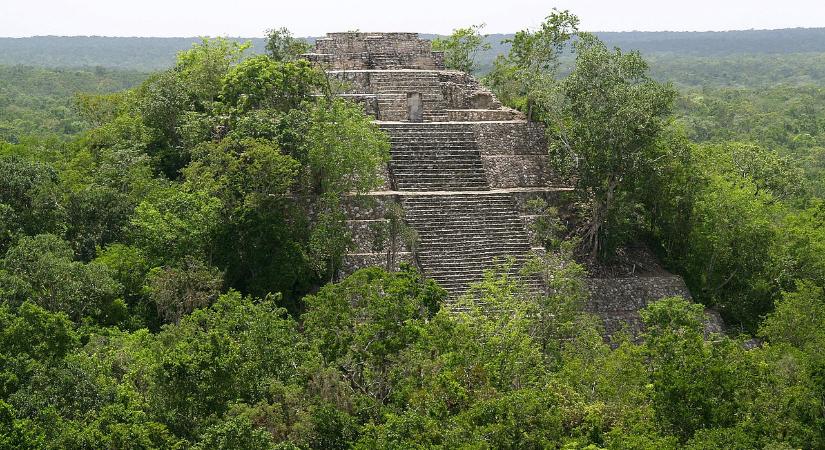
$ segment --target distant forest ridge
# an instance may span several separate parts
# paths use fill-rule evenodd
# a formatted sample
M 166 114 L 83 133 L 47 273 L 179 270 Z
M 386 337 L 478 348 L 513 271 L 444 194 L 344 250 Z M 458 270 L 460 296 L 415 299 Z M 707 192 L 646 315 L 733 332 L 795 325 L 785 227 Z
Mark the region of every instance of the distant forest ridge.
M 171 66 L 177 53 L 200 41 L 198 37 L 178 38 L 136 37 L 75 37 L 40 36 L 25 38 L 0 38 L 0 65 L 27 65 L 43 67 L 84 67 L 95 66 L 143 71 L 155 71 Z M 793 29 L 711 32 L 601 32 L 595 33 L 609 45 L 619 47 L 625 50 L 638 50 L 650 57 L 673 55 L 700 57 L 726 57 L 738 55 L 825 53 L 825 28 L 797 28 Z M 492 46 L 491 50 L 480 56 L 481 69 L 488 68 L 495 56 L 507 50 L 507 45 L 501 43 L 513 34 L 494 34 L 487 37 Z M 265 38 L 230 38 L 237 41 L 252 42 L 252 52 L 258 53 L 263 51 Z M 426 39 L 437 36 L 432 34 L 422 34 Z

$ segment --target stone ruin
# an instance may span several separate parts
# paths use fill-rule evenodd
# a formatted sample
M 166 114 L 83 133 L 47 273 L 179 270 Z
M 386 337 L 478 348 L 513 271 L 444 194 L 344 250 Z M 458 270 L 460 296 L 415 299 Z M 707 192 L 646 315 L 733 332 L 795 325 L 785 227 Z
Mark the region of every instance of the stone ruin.
M 360 103 L 378 126 L 390 136 L 391 158 L 383 174 L 383 188 L 368 194 L 368 202 L 356 198 L 347 205 L 349 221 L 357 249 L 346 256 L 343 273 L 373 265 L 391 267 L 402 261 L 414 263 L 455 297 L 464 292 L 470 284 L 481 280 L 484 272 L 505 258 L 513 262 L 511 269 L 515 273 L 533 252 L 544 250 L 531 246 L 530 223 L 534 217 L 526 207 L 530 199 L 542 199 L 550 205 L 563 206 L 571 188 L 550 170 L 545 132 L 540 124 L 528 122 L 520 112 L 502 106 L 493 94 L 469 74 L 444 68 L 443 53 L 432 51 L 430 42 L 419 38 L 417 33 L 375 33 L 347 32 L 330 34 L 316 41 L 314 52 L 304 56 L 324 69 L 330 78 L 344 86 L 342 95 Z M 638 310 L 652 300 L 675 295 L 691 298 L 682 278 L 658 271 L 655 275 L 589 279 L 590 299 L 587 309 L 603 317 L 608 334 L 627 324 L 638 329 Z M 392 205 L 401 205 L 406 225 L 415 230 L 416 242 L 385 244 Z

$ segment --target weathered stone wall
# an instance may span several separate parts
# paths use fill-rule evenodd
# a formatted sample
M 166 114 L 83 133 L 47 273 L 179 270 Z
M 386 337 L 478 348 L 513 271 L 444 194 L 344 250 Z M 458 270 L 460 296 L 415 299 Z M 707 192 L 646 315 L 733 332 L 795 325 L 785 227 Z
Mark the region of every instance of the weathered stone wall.
M 392 194 L 372 195 L 346 198 L 343 205 L 348 218 L 348 222 L 354 245 L 354 252 L 361 253 L 378 252 L 383 251 L 381 234 L 386 234 L 388 221 L 388 206 L 393 205 L 400 205 L 400 196 Z
M 332 54 L 361 53 L 394 53 L 417 54 L 427 54 L 432 52 L 430 41 L 419 39 L 418 33 L 401 33 L 397 32 L 389 33 L 337 32 L 339 33 L 328 33 L 326 37 L 317 39 L 315 44 L 317 53 Z
M 415 264 L 414 259 L 412 254 L 408 252 L 400 252 L 396 254 L 393 262 L 388 262 L 388 253 L 350 253 L 345 256 L 340 272 L 338 275 L 339 279 L 344 277 L 362 268 L 374 266 L 385 268 L 396 271 L 401 263 Z
M 539 124 L 522 121 L 475 123 L 470 125 L 476 134 L 480 151 L 484 154 L 506 154 L 510 155 L 527 154 L 547 154 L 547 146 L 544 127 Z
M 389 249 L 393 248 L 388 225 L 390 221 L 386 218 L 388 206 L 392 204 L 400 204 L 400 196 L 391 194 L 381 195 L 355 196 L 346 198 L 343 206 L 348 218 L 348 225 L 352 236 L 353 250 L 345 256 L 339 277 L 343 277 L 361 268 L 370 266 L 389 267 L 394 270 L 401 262 L 413 263 L 413 256 L 401 236 L 396 237 L 394 253 Z M 395 260 L 388 263 L 389 258 Z
M 595 313 L 609 313 L 614 311 L 631 310 L 636 311 L 647 306 L 652 299 L 657 299 L 678 296 L 688 299 L 692 298 L 690 293 L 682 278 L 678 276 L 658 276 L 656 277 L 600 278 L 589 278 L 588 283 L 588 288 L 590 292 L 590 300 L 588 304 L 588 310 Z
M 447 109 L 447 119 L 452 122 L 475 121 L 510 121 L 523 119 L 523 115 L 519 111 L 506 108 L 500 109 Z
M 380 219 L 356 220 L 347 221 L 352 236 L 354 247 L 352 253 L 383 253 L 389 248 L 393 238 L 389 233 L 389 219 Z M 395 235 L 397 251 L 408 251 L 407 245 L 403 241 L 402 237 Z
M 346 93 L 354 94 L 365 93 L 373 94 L 374 93 L 370 85 L 371 76 L 373 72 L 364 70 L 337 70 L 333 71 L 327 71 L 327 74 L 334 80 L 339 82 Z
M 586 307 L 588 311 L 599 315 L 604 321 L 605 330 L 607 335 L 612 335 L 621 330 L 625 329 L 636 335 L 642 330 L 642 324 L 639 311 L 653 301 L 664 298 L 678 296 L 688 299 L 692 298 L 690 293 L 682 278 L 678 276 L 660 276 L 656 277 L 608 278 L 591 278 L 587 280 L 590 297 Z
M 398 194 L 390 193 L 388 194 L 374 194 L 358 196 L 350 196 L 345 198 L 342 206 L 348 218 L 352 220 L 360 220 L 383 219 L 387 214 L 389 204 L 401 204 L 401 198 Z
M 538 217 L 537 212 L 528 204 L 532 201 L 540 200 L 548 206 L 554 207 L 558 210 L 560 220 L 564 223 L 569 222 L 570 217 L 570 213 L 567 209 L 572 202 L 572 190 L 568 188 L 561 188 L 551 189 L 550 188 L 543 190 L 534 190 L 522 192 L 515 192 L 511 193 L 515 206 L 518 211 L 528 235 L 531 245 L 537 242 L 533 225 Z
M 378 120 L 389 121 L 404 121 L 409 120 L 409 104 L 408 99 L 410 94 L 420 94 L 423 107 L 423 118 L 427 121 L 445 120 L 447 116 L 444 100 L 439 83 L 437 72 L 428 70 L 409 70 L 405 69 L 390 71 L 358 70 L 341 71 L 343 70 L 328 71 L 329 75 L 339 84 L 341 89 L 349 95 L 358 98 L 368 95 L 374 96 L 372 113 Z
M 681 276 L 672 275 L 668 276 L 613 278 L 589 278 L 587 282 L 590 296 L 586 309 L 602 318 L 606 334 L 610 336 L 621 330 L 626 330 L 635 336 L 639 335 L 644 328 L 639 311 L 657 300 L 672 297 L 681 297 L 688 300 L 693 299 L 690 292 Z M 724 333 L 724 324 L 718 312 L 710 309 L 705 309 L 705 320 L 704 327 L 706 335 Z
M 344 33 L 329 33 L 326 38 L 316 39 L 315 52 L 305 55 L 312 61 L 323 64 L 330 68 L 342 70 L 363 69 L 399 69 L 408 68 L 431 69 L 435 70 L 444 68 L 442 52 L 432 52 L 430 41 L 419 39 L 417 33 L 370 33 L 346 32 Z
M 497 188 L 532 187 L 547 186 L 553 182 L 553 176 L 549 166 L 547 155 L 496 155 L 482 154 L 482 160 L 490 187 Z
M 476 79 L 467 73 L 455 71 L 441 71 L 439 74 L 439 80 L 444 97 L 447 103 L 447 107 L 451 109 L 498 109 L 503 106 L 488 89 L 480 84 Z
M 378 110 L 378 104 L 376 96 L 373 94 L 339 94 L 340 96 L 348 99 L 358 104 L 362 105 L 365 114 L 373 116 L 377 116 Z
M 492 188 L 541 187 L 557 185 L 557 178 L 551 170 L 543 126 L 525 121 L 510 121 L 508 122 L 475 122 L 468 124 L 475 133 L 487 177 Z

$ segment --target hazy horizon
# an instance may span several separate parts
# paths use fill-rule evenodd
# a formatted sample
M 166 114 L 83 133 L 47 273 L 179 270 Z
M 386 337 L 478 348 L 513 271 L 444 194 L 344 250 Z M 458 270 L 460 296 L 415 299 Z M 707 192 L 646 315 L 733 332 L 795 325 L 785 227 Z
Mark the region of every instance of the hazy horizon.
M 84 37 L 107 38 L 118 38 L 131 39 L 136 38 L 159 39 L 188 39 L 204 37 L 222 37 L 236 39 L 259 39 L 266 36 L 220 35 L 192 35 L 166 36 L 102 35 L 83 34 L 71 35 L 41 34 L 43 35 L 17 36 L 0 36 L 0 38 L 7 39 L 24 39 L 46 37 L 62 37 L 75 38 Z M 753 31 L 768 31 L 825 29 L 825 25 L 820 27 L 800 27 L 766 28 L 735 29 L 721 30 L 624 30 L 618 31 L 596 30 L 582 30 L 593 33 L 707 33 L 719 33 Z M 413 32 L 423 35 L 443 35 L 446 33 L 439 33 L 415 30 L 394 30 L 391 32 Z M 302 38 L 318 38 L 328 33 L 337 31 L 330 30 L 330 31 L 317 35 L 310 35 L 296 36 Z M 486 34 L 499 35 L 514 34 L 517 30 L 507 32 L 485 33 Z M 388 32 L 387 30 L 362 30 L 366 32 L 375 33 Z
M 259 0 L 238 1 L 231 7 L 215 0 L 186 0 L 174 2 L 155 0 L 128 3 L 99 0 L 77 0 L 70 3 L 58 0 L 32 0 L 27 2 L 5 2 L 0 5 L 0 34 L 4 37 L 69 36 L 129 37 L 191 37 L 202 36 L 263 37 L 266 29 L 286 26 L 298 36 L 321 36 L 327 32 L 354 29 L 369 31 L 411 31 L 426 34 L 446 34 L 457 27 L 486 22 L 486 34 L 506 34 L 537 25 L 553 8 L 568 9 L 581 18 L 583 30 L 602 32 L 664 31 L 675 32 L 712 32 L 825 27 L 825 2 L 808 0 L 789 0 L 780 4 L 766 0 L 733 0 L 725 2 L 698 0 L 689 3 L 669 4 L 652 0 L 636 0 L 617 2 L 590 0 L 567 0 L 552 2 L 533 0 L 492 1 L 488 0 L 443 2 L 432 0 L 419 0 L 414 2 L 360 1 L 357 7 L 330 0 L 281 4 Z

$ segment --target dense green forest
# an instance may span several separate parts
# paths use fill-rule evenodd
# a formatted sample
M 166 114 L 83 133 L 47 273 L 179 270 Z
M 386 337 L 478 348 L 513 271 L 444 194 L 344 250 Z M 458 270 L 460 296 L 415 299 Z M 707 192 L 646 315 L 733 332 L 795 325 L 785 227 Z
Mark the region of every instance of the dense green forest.
M 652 75 L 661 81 L 670 81 L 680 85 L 697 87 L 708 86 L 734 86 L 745 87 L 793 84 L 822 83 L 825 79 L 825 28 L 814 29 L 755 30 L 719 32 L 600 32 L 595 34 L 609 46 L 641 51 L 650 64 Z M 184 50 L 199 42 L 198 38 L 79 37 L 38 36 L 29 38 L 0 38 L 0 65 L 12 66 L 21 65 L 49 68 L 76 68 L 101 67 L 146 73 L 167 68 L 174 64 L 177 52 Z M 496 56 L 508 53 L 513 34 L 491 34 L 482 36 L 487 46 L 478 52 L 477 73 L 489 73 Z M 264 54 L 267 40 L 262 38 L 231 38 L 236 42 L 250 42 L 249 54 Z M 431 39 L 443 37 L 435 34 L 422 34 L 423 38 Z M 564 59 L 569 65 L 573 61 L 569 54 Z M 310 44 L 316 38 L 305 38 Z
M 103 37 L 99 36 L 38 36 L 26 38 L 0 38 L 0 65 L 26 65 L 40 67 L 103 67 L 148 72 L 166 69 L 175 64 L 177 53 L 187 49 L 201 41 L 198 37 L 180 38 Z M 248 42 L 254 44 L 250 52 L 263 53 L 266 41 L 259 38 L 237 38 L 232 40 L 239 43 Z
M 113 93 L 133 87 L 146 78 L 147 74 L 138 72 L 99 68 L 91 69 L 49 69 L 16 65 L 18 66 L 0 66 L 0 140 L 8 142 L 16 142 L 27 136 L 36 136 L 42 138 L 48 135 L 59 137 L 74 135 L 89 128 L 94 124 L 79 114 L 76 101 L 76 95 Z
M 779 53 L 777 66 L 731 52 L 677 56 L 657 70 L 657 57 L 612 50 L 610 39 L 578 32 L 576 16 L 554 11 L 541 28 L 517 33 L 483 79 L 505 103 L 546 124 L 555 168 L 577 185 L 574 214 L 581 227 L 562 228 L 552 208 L 542 211 L 536 232 L 548 254 L 530 267 L 548 275 L 549 289 L 540 294 L 503 270 L 493 270 L 457 304 L 446 304 L 446 292 L 408 265 L 395 272 L 369 267 L 339 281 L 334 277 L 351 243 L 341 205 L 344 197 L 377 187 L 377 168 L 388 159 L 388 139 L 356 105 L 337 97 L 323 74 L 295 55 L 303 47 L 283 30 L 274 31 L 258 54 L 233 40 L 204 40 L 177 55 L 171 67 L 131 67 L 135 70 L 11 67 L 0 70 L 0 345 L 0 449 L 508 448 L 623 449 L 825 449 L 825 122 L 821 58 L 780 69 L 798 51 L 823 51 L 791 47 L 805 30 L 782 30 L 788 37 L 767 48 L 757 32 L 739 32 L 751 45 Z M 587 261 L 611 262 L 630 243 L 648 244 L 672 272 L 684 276 L 698 304 L 678 298 L 660 300 L 641 312 L 646 327 L 640 341 L 622 333 L 605 342 L 598 319 L 582 311 Z M 673 44 L 666 33 L 648 48 L 677 53 L 686 40 L 702 48 L 712 36 L 735 36 L 697 33 Z M 720 310 L 728 325 L 728 334 L 704 336 L 703 306 Z M 671 86 L 662 78 L 689 67 L 693 57 L 706 62 Z M 467 32 L 441 43 L 450 51 L 473 51 L 461 43 Z M 751 71 L 730 70 L 737 60 Z M 632 43 L 639 33 L 618 36 Z
M 174 64 L 177 52 L 184 50 L 199 42 L 199 38 L 167 38 L 76 36 L 71 37 L 55 36 L 36 36 L 27 38 L 0 38 L 0 65 L 30 65 L 42 67 L 63 67 L 98 66 L 143 71 L 148 71 L 165 69 Z M 741 55 L 773 55 L 825 53 L 825 28 L 754 30 L 718 32 L 600 32 L 594 33 L 609 46 L 616 46 L 626 50 L 638 50 L 648 57 L 663 55 L 702 57 L 719 57 Z M 491 34 L 483 37 L 490 47 L 478 53 L 480 66 L 487 68 L 498 55 L 508 53 L 510 46 L 506 41 L 512 38 L 514 34 Z M 250 42 L 252 46 L 249 51 L 257 54 L 265 52 L 267 40 L 263 38 L 230 38 L 236 42 Z M 431 39 L 444 36 L 422 33 L 422 38 Z M 307 37 L 306 41 L 312 43 L 315 37 Z

